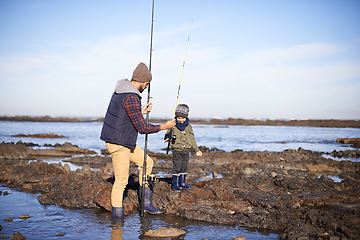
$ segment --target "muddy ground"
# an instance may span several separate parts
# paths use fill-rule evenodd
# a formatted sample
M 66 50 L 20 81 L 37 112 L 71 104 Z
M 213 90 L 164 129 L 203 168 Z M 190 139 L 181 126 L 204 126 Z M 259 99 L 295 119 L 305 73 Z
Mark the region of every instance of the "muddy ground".
M 211 152 L 203 147 L 204 157 L 191 156 L 187 182 L 194 188 L 179 193 L 172 191 L 169 181 L 172 164 L 170 155 L 155 153 L 149 153 L 155 161 L 154 173 L 165 173 L 164 178 L 158 179 L 154 187 L 153 204 L 167 214 L 175 214 L 187 219 L 271 230 L 279 233 L 282 239 L 360 239 L 360 162 L 336 161 L 322 157 L 322 153 L 299 149 L 280 152 L 246 152 L 239 150 L 231 152 Z M 70 144 L 58 145 L 51 149 L 33 149 L 28 144 L 1 143 L 0 148 L 0 181 L 5 183 L 10 187 L 15 187 L 32 193 L 40 192 L 38 199 L 41 203 L 80 208 L 96 208 L 111 209 L 110 198 L 113 176 L 111 158 L 106 155 L 98 155 Z M 124 202 L 126 214 L 138 210 L 137 177 L 138 169 L 132 164 L 127 192 L 127 197 Z M 72 172 L 67 164 L 48 164 L 42 161 L 28 161 L 41 158 L 53 157 L 64 158 L 75 164 L 82 165 L 82 168 Z M 356 150 L 347 152 L 332 152 L 333 156 L 344 156 L 360 157 L 360 152 Z M 101 171 L 92 171 L 90 167 L 99 167 Z M 333 181 L 335 175 L 340 181 Z M 76 156 L 83 153 L 85 156 Z

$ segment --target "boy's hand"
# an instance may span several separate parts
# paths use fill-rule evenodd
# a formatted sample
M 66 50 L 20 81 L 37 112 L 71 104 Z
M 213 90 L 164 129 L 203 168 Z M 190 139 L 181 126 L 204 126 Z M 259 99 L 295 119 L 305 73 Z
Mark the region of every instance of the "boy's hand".
M 196 152 L 196 156 L 202 156 L 202 152 L 201 151 L 197 151 L 199 152 Z

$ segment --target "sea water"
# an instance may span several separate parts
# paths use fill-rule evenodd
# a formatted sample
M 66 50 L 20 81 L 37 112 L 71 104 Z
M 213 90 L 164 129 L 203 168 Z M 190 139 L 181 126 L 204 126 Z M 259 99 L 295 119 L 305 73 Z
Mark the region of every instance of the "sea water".
M 145 239 L 144 233 L 150 229 L 156 229 L 162 227 L 173 227 L 180 228 L 186 231 L 185 235 L 172 239 L 230 239 L 237 236 L 244 236 L 248 239 L 279 239 L 279 235 L 274 232 L 268 232 L 258 229 L 248 229 L 241 226 L 233 226 L 212 224 L 196 221 L 190 221 L 174 216 L 165 215 L 153 216 L 147 215 L 142 219 L 136 212 L 126 217 L 124 227 L 120 230 L 121 235 L 111 234 L 120 229 L 111 228 L 111 213 L 100 209 L 72 209 L 55 206 L 45 206 L 40 204 L 36 198 L 36 194 L 25 193 L 8 187 L 2 183 L 0 191 L 10 193 L 0 196 L 0 220 L 3 229 L 0 234 L 9 237 L 15 232 L 20 232 L 28 239 Z M 234 126 L 212 125 L 193 125 L 193 127 L 198 145 L 229 151 L 240 149 L 246 151 L 282 151 L 286 149 L 296 149 L 300 148 L 327 153 L 334 151 L 353 149 L 348 145 L 337 143 L 336 138 L 360 138 L 360 129 L 354 128 L 326 128 L 275 126 Z M 37 122 L 14 122 L 0 121 L 0 142 L 24 142 L 38 144 L 37 148 L 45 148 L 44 145 L 69 142 L 82 148 L 95 151 L 100 154 L 101 149 L 105 149 L 105 144 L 99 139 L 102 123 Z M 155 152 L 165 152 L 166 145 L 163 141 L 164 131 L 149 135 L 148 150 Z M 41 133 L 52 133 L 65 136 L 65 138 L 49 139 L 19 137 L 11 137 L 16 134 L 38 134 Z M 144 136 L 139 135 L 138 142 L 139 147 L 144 147 Z M 31 218 L 23 219 L 18 217 L 27 213 Z M 12 217 L 13 221 L 3 221 L 3 219 Z
M 238 149 L 246 151 L 276 151 L 280 152 L 287 149 L 294 149 L 303 148 L 303 149 L 329 153 L 335 150 L 344 150 L 353 149 L 349 145 L 341 144 L 336 142 L 337 138 L 360 138 L 360 128 L 328 128 L 308 127 L 286 126 L 249 126 L 227 125 L 192 125 L 198 146 L 205 146 L 209 148 L 215 148 L 227 151 L 232 151 Z M 7 142 L 31 142 L 42 146 L 45 144 L 52 144 L 69 142 L 85 149 L 93 150 L 99 153 L 101 149 L 105 149 L 105 143 L 99 139 L 101 133 L 102 123 L 96 122 L 77 123 L 65 122 L 16 122 L 0 121 L 0 141 Z M 165 153 L 166 144 L 164 142 L 164 137 L 165 131 L 148 135 L 148 150 L 155 152 Z M 38 134 L 41 133 L 52 133 L 65 136 L 65 138 L 54 138 L 56 139 L 44 138 L 12 137 L 12 135 L 19 134 Z M 139 134 L 137 145 L 144 148 L 144 135 Z

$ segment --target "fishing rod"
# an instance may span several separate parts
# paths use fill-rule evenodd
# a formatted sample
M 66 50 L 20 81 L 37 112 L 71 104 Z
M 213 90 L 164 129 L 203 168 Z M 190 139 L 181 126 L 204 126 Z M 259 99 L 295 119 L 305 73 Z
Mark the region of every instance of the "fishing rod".
M 180 78 L 180 82 L 178 88 L 177 96 L 175 106 L 173 118 L 175 118 L 176 112 L 176 108 L 178 104 L 178 100 L 179 98 L 182 81 L 184 68 L 185 66 L 185 62 L 188 48 L 190 39 L 191 32 L 192 26 L 192 22 L 194 21 L 191 21 L 191 24 L 188 37 L 187 42 L 184 59 L 183 61 L 181 74 Z M 173 134 L 172 136 L 173 129 L 171 129 L 169 133 L 165 136 L 166 140 L 168 137 L 168 144 L 166 152 L 166 154 L 168 154 L 170 146 L 170 142 L 173 141 L 175 141 L 175 139 L 173 139 Z
M 143 217 L 145 212 L 144 210 L 145 196 L 146 175 L 147 159 L 147 154 L 148 136 L 148 132 L 147 134 L 146 132 L 145 137 L 144 157 L 144 158 L 142 171 L 143 170 L 142 182 L 141 195 L 140 212 L 140 216 Z M 150 73 L 151 71 L 152 55 L 153 47 L 152 49 L 153 39 L 153 33 L 154 13 L 154 1 L 156 0 L 152 0 L 152 8 L 151 25 L 150 36 L 151 34 L 150 41 L 150 51 L 149 68 Z M 151 102 L 150 101 L 150 82 L 148 85 L 148 90 L 147 103 Z M 146 123 L 149 123 L 149 112 L 147 112 L 146 117 Z

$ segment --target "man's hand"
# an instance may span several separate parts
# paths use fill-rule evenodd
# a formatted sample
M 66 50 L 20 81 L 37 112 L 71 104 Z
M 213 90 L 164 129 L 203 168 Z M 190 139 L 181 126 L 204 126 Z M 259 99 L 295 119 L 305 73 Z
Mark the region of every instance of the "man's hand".
M 160 125 L 160 130 L 164 130 L 173 128 L 175 125 L 175 119 L 171 119 L 173 120 L 170 120 L 166 122 L 165 123 Z
M 152 103 L 148 102 L 150 103 L 147 103 L 147 104 L 143 106 L 141 110 L 142 114 L 146 114 L 152 110 Z

